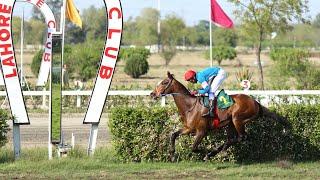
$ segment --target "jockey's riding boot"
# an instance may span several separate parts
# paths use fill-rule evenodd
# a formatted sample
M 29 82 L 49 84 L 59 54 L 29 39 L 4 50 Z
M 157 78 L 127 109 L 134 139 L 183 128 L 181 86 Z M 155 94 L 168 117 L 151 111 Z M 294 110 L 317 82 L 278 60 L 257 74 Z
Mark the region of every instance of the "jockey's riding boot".
M 209 99 L 211 100 L 209 100 L 209 105 L 208 112 L 202 115 L 202 117 L 206 117 L 210 116 L 211 118 L 211 114 L 213 117 L 213 112 L 214 104 L 213 106 L 214 100 Z

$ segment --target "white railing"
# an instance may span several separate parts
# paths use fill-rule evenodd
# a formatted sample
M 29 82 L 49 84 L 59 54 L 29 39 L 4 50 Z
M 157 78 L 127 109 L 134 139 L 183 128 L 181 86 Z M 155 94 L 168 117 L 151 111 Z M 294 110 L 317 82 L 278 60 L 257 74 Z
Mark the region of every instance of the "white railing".
M 320 90 L 274 90 L 260 91 L 256 90 L 244 91 L 240 90 L 238 91 L 227 91 L 225 92 L 231 95 L 232 94 L 244 94 L 258 96 L 260 97 L 260 103 L 264 105 L 268 105 L 268 104 L 271 100 L 275 100 L 276 101 L 280 99 L 275 96 L 290 96 L 292 97 L 288 99 L 289 103 L 290 101 L 295 102 L 303 102 L 302 100 L 297 97 L 298 96 L 303 96 L 307 95 L 320 96 Z M 108 95 L 113 96 L 117 95 L 130 96 L 147 96 L 152 92 L 149 90 L 117 90 L 115 91 L 109 91 Z M 73 91 L 62 91 L 62 95 L 65 96 L 76 96 L 77 98 L 77 107 L 81 106 L 80 101 L 81 103 L 81 96 L 90 96 L 92 92 L 93 91 L 85 91 L 75 90 Z M 50 96 L 50 91 L 23 91 L 24 96 L 42 96 L 43 98 L 43 103 L 42 105 L 44 106 L 46 102 L 46 96 Z M 4 91 L 0 91 L 0 96 L 6 96 L 6 92 Z M 166 97 L 163 97 L 161 104 L 164 105 L 166 100 L 165 101 Z

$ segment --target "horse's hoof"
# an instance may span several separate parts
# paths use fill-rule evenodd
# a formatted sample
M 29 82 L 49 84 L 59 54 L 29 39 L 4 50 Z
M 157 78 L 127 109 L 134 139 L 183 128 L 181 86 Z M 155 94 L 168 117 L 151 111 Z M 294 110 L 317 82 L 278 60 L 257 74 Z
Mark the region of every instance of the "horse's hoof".
M 170 160 L 171 162 L 175 162 L 176 160 L 175 156 L 173 155 L 174 156 L 170 156 Z
M 210 157 L 207 155 L 206 155 L 203 160 L 204 161 L 206 162 L 210 160 Z

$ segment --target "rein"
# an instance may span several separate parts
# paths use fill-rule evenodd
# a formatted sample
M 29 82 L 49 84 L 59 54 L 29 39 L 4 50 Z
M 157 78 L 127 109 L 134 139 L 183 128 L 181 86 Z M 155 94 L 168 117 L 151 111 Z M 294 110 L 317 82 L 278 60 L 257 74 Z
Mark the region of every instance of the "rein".
M 170 81 L 164 89 L 162 93 L 160 93 L 160 96 L 163 97 L 169 95 L 188 95 L 190 94 L 182 93 L 164 93 L 170 86 L 173 81 L 173 79 L 170 80 Z M 196 106 L 197 102 L 198 99 L 197 98 L 195 102 L 189 110 L 187 110 L 187 112 L 191 112 L 194 108 Z
M 170 95 L 189 95 L 185 93 L 169 93 L 167 94 L 160 94 L 161 97 L 164 97 Z M 191 112 L 193 110 L 197 103 L 198 99 L 198 97 L 195 102 L 189 110 L 187 110 L 187 112 Z

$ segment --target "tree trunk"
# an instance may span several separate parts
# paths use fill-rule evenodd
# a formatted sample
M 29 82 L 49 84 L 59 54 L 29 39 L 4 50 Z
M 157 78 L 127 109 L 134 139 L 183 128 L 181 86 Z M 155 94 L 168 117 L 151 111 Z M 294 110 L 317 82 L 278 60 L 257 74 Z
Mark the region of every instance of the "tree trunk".
M 260 87 L 263 91 L 264 89 L 264 83 L 263 70 L 261 62 L 261 49 L 262 44 L 263 32 L 260 31 L 259 36 L 259 40 L 258 44 L 256 48 L 256 52 L 257 62 L 259 70 L 260 76 L 259 78 L 260 82 Z

